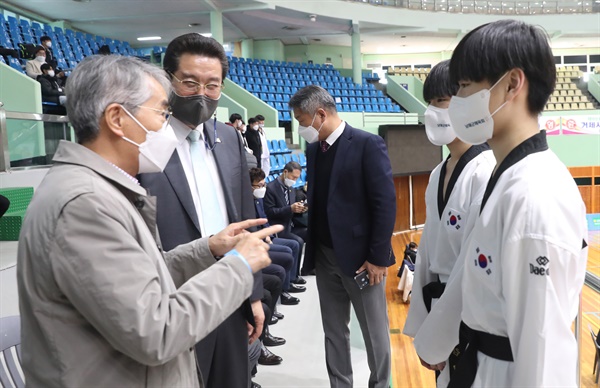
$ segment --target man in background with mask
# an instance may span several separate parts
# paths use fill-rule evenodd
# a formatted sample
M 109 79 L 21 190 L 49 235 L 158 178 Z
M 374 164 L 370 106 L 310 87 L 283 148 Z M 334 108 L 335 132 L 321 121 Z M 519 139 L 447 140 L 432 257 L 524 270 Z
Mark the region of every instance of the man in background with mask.
M 246 134 L 246 139 L 249 147 L 252 151 L 257 160 L 257 167 L 261 169 L 262 153 L 262 147 L 261 138 L 259 130 L 260 128 L 259 123 L 256 118 L 249 118 L 248 122 Z M 267 176 L 269 174 L 264 174 Z
M 353 386 L 352 365 L 350 356 L 349 327 L 351 304 L 355 310 L 363 335 L 371 374 L 368 383 L 369 388 L 389 388 L 391 361 L 389 329 L 385 291 L 385 278 L 388 267 L 395 263 L 391 243 L 396 211 L 396 198 L 390 162 L 385 144 L 381 137 L 351 127 L 338 116 L 334 98 L 321 86 L 311 85 L 301 89 L 291 98 L 289 104 L 299 125 L 299 134 L 308 142 L 307 159 L 308 201 L 310 207 L 308 222 L 308 236 L 303 269 L 308 270 L 315 268 L 325 337 L 326 360 L 331 386 L 349 388 Z M 368 283 L 360 287 L 353 277 L 365 270 L 368 275 Z
M 565 166 L 548 147 L 545 131 L 539 129 L 538 118 L 555 86 L 556 70 L 547 34 L 540 28 L 515 20 L 502 20 L 477 27 L 466 35 L 456 47 L 450 62 L 450 83 L 460 85 L 449 105 L 448 113 L 457 137 L 467 144 L 481 144 L 487 141 L 493 151 L 497 164 L 486 187 L 481 204 L 474 212 L 472 231 L 463 242 L 456 266 L 463 264 L 462 277 L 451 278 L 438 304 L 445 310 L 433 308 L 415 339 L 415 347 L 422 360 L 430 365 L 443 363 L 458 340 L 459 327 L 467 336 L 466 349 L 452 375 L 448 387 L 577 387 L 578 346 L 570 327 L 576 315 L 586 272 L 587 242 L 586 209 L 573 178 Z
M 190 348 L 214 329 L 250 295 L 253 287 L 253 273 L 269 264 L 266 244 L 260 240 L 279 229 L 268 228 L 254 234 L 242 233 L 245 228 L 266 222 L 262 220 L 251 220 L 228 226 L 224 230 L 164 252 L 156 228 L 156 199 L 148 195 L 135 178 L 138 173 L 161 172 L 178 143 L 167 125 L 169 81 L 160 69 L 131 57 L 115 56 L 93 57 L 81 61 L 70 77 L 67 103 L 78 143 L 61 142 L 52 167 L 36 191 L 27 211 L 19 239 L 17 276 L 22 335 L 21 366 L 28 386 L 83 386 L 125 387 L 134 386 L 197 387 L 201 385 L 197 375 L 194 355 Z M 223 257 L 218 263 L 214 257 Z
M 37 80 L 37 77 L 43 74 L 41 67 L 42 64 L 46 63 L 46 52 L 43 46 L 37 46 L 36 49 L 35 58 L 26 62 L 26 74 L 35 80 Z
M 215 40 L 196 33 L 190 33 L 175 38 L 167 47 L 163 64 L 173 87 L 169 102 L 172 112 L 171 125 L 177 138 L 177 147 L 162 174 L 143 174 L 140 178 L 141 184 L 157 196 L 157 224 L 164 247 L 168 249 L 202 237 L 210 236 L 230 223 L 254 218 L 255 213 L 244 146 L 235 129 L 217 121 L 214 115 L 221 95 L 223 82 L 228 72 L 228 61 L 222 46 Z M 248 324 L 253 326 L 250 340 L 254 341 L 262 331 L 264 313 L 261 302 L 263 288 L 261 274 L 255 274 L 255 282 L 250 304 L 246 303 L 232 314 L 226 321 L 195 347 L 203 381 L 207 387 L 245 387 L 248 383 Z
M 473 146 L 458 139 L 448 117 L 448 107 L 451 98 L 457 91 L 458 85 L 450 83 L 449 61 L 443 61 L 434 66 L 424 83 L 423 94 L 425 100 L 429 105 L 425 113 L 425 128 L 427 136 L 431 143 L 437 146 L 446 146 L 450 152 L 449 156 L 432 171 L 425 195 L 426 213 L 426 220 L 421 239 L 421 247 L 418 251 L 415 243 L 411 242 L 404 254 L 410 256 L 415 266 L 410 306 L 403 333 L 414 338 L 433 307 L 437 305 L 458 259 L 463 239 L 471 232 L 472 224 L 467 223 L 472 208 L 480 205 L 485 188 L 495 164 L 494 156 L 487 143 Z M 445 388 L 448 384 L 453 368 L 443 368 L 437 379 L 437 386 Z M 451 365 L 456 365 L 457 357 L 455 353 L 450 359 Z M 423 363 L 425 367 L 438 371 L 441 368 Z M 428 333 L 419 333 L 427 339 Z
M 267 141 L 266 134 L 264 130 L 264 125 L 265 117 L 259 114 L 254 118 L 257 120 L 258 130 L 258 134 L 260 139 L 261 151 L 261 159 L 260 168 L 262 168 L 266 176 L 269 176 L 270 172 L 270 153 Z

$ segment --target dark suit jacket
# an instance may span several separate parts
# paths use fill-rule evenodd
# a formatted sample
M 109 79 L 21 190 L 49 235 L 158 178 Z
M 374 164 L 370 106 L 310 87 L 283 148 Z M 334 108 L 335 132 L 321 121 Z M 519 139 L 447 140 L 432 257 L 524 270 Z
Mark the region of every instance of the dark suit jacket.
M 256 157 L 259 169 L 261 166 L 262 144 L 260 139 L 260 135 L 258 130 L 254 130 L 247 126 L 247 130 L 245 134 L 246 139 L 249 148 L 253 151 L 253 155 Z
M 55 77 L 51 77 L 48 75 L 40 75 L 37 79 L 41 86 L 42 96 L 42 100 L 59 104 L 59 96 L 65 95 L 63 91 L 59 89 L 60 87 Z
M 163 173 L 141 174 L 139 178 L 142 185 L 149 190 L 150 194 L 157 197 L 157 224 L 159 229 L 161 241 L 165 250 L 170 250 L 179 245 L 192 241 L 201 237 L 198 215 L 195 209 L 191 192 L 177 150 L 172 156 Z M 217 122 L 217 134 L 221 142 L 217 143 L 213 151 L 220 178 L 222 183 L 229 220 L 235 222 L 255 218 L 255 211 L 248 169 L 246 162 L 245 151 L 238 135 L 233 127 Z M 255 282 L 251 300 L 261 300 L 263 293 L 261 271 L 254 275 Z M 205 131 L 209 144 L 215 144 L 213 119 L 204 123 Z
M 278 178 L 268 184 L 264 200 L 264 209 L 270 223 L 271 225 L 280 224 L 284 226 L 283 234 L 291 233 L 291 221 L 294 214 L 291 209 L 291 204 L 296 203 L 295 189 L 291 188 L 287 188 L 289 195 L 289 201 L 290 205 L 286 204 L 284 193 L 282 187 L 281 179 Z
M 385 144 L 381 137 L 352 127 L 347 124 L 344 131 L 338 139 L 336 154 L 331 173 L 327 207 L 329 223 L 333 246 L 338 263 L 343 273 L 349 276 L 355 276 L 355 272 L 367 259 L 370 263 L 387 268 L 396 262 L 391 246 L 391 241 L 396 215 L 396 198 L 390 162 Z M 310 231 L 315 229 L 313 212 L 309 212 L 309 230 L 306 248 L 304 269 L 308 271 L 314 268 L 315 252 L 315 240 Z M 314 182 L 317 152 L 321 152 L 318 142 L 307 145 L 307 182 Z M 313 203 L 314 185 L 308 184 L 308 204 Z

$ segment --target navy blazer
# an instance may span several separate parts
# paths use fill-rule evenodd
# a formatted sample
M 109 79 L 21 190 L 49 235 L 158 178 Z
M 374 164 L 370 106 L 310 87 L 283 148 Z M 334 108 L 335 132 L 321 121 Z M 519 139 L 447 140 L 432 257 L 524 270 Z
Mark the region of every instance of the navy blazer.
M 282 179 L 278 178 L 268 184 L 264 200 L 264 209 L 270 224 L 273 225 L 279 224 L 284 226 L 284 230 L 280 233 L 291 233 L 291 223 L 294 213 L 292 212 L 291 205 L 296 202 L 295 190 L 291 188 L 287 188 L 289 197 L 289 206 L 286 202 L 281 180 Z
M 337 141 L 337 148 L 331 173 L 327 207 L 329 226 L 336 258 L 343 273 L 353 277 L 356 271 L 366 260 L 378 266 L 388 267 L 396 263 L 391 244 L 391 239 L 394 228 L 396 212 L 396 197 L 391 166 L 385 143 L 381 137 L 352 127 L 346 123 L 344 131 Z M 317 152 L 321 152 L 318 142 L 307 145 L 307 156 L 308 204 L 313 203 L 314 187 L 310 182 L 314 182 Z M 304 270 L 312 270 L 315 265 L 315 240 L 311 231 L 316 230 L 313 212 L 309 211 L 308 220 L 308 234 L 304 265 Z
M 157 197 L 157 224 L 160 234 L 161 242 L 165 250 L 170 250 L 179 245 L 192 241 L 201 237 L 199 222 L 190 189 L 177 151 L 175 150 L 163 173 L 140 174 L 139 178 L 142 186 L 148 189 L 150 194 Z M 222 185 L 229 219 L 231 223 L 255 218 L 255 211 L 250 181 L 243 143 L 233 127 L 217 122 L 217 135 L 221 142 L 216 144 L 213 153 Z M 259 270 L 254 277 L 254 286 L 251 300 L 260 300 L 263 295 L 262 276 Z M 204 133 L 210 145 L 214 144 L 214 120 L 211 119 L 204 123 Z

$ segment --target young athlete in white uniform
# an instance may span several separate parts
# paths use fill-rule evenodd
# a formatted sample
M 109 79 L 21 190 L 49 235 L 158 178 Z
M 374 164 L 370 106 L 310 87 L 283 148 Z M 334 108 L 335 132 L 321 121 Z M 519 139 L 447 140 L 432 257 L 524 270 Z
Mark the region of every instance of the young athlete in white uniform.
M 576 387 L 577 346 L 571 325 L 577 313 L 579 297 L 584 281 L 587 254 L 585 208 L 573 179 L 564 165 L 548 147 L 545 132 L 538 129 L 538 116 L 552 92 L 556 81 L 556 70 L 546 34 L 539 28 L 515 20 L 503 20 L 479 27 L 466 35 L 455 49 L 450 66 L 451 81 L 459 83 L 459 90 L 450 102 L 449 114 L 457 136 L 467 143 L 478 144 L 488 140 L 498 163 L 486 188 L 480 209 L 469 221 L 473 223 L 473 230 L 464 243 L 457 266 L 463 265 L 461 282 L 451 278 L 439 303 L 442 313 L 435 308 L 423 324 L 438 340 L 436 348 L 424 344 L 433 340 L 414 339 L 418 354 L 425 362 L 442 368 L 445 354 L 452 350 L 452 333 L 444 330 L 444 326 L 455 328 L 456 310 L 460 311 L 461 328 L 468 336 L 467 345 L 448 387 Z M 434 323 L 442 317 L 443 323 Z
M 415 337 L 432 306 L 441 296 L 460 251 L 463 237 L 469 233 L 466 223 L 472 204 L 480 204 L 485 188 L 495 164 L 494 156 L 487 144 L 472 146 L 458 139 L 451 125 L 447 110 L 451 97 L 458 90 L 458 86 L 450 83 L 449 70 L 449 61 L 444 61 L 433 67 L 425 82 L 423 91 L 424 99 L 430 104 L 425 113 L 425 126 L 427 135 L 432 144 L 440 146 L 447 145 L 451 155 L 433 170 L 425 193 L 426 211 L 426 221 L 421 240 L 416 263 L 410 308 L 403 332 L 411 337 Z M 446 387 L 449 380 L 449 368 L 445 368 L 437 379 L 437 387 Z

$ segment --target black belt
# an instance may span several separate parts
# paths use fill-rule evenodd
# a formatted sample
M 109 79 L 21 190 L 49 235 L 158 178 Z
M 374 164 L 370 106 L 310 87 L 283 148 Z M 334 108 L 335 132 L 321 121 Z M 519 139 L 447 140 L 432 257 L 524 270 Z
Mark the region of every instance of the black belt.
M 456 369 L 451 377 L 448 388 L 458 388 L 471 387 L 475 379 L 478 365 L 477 354 L 479 351 L 490 357 L 500 360 L 507 361 L 514 361 L 510 344 L 508 337 L 499 336 L 469 328 L 464 322 L 461 322 L 461 332 L 463 332 L 467 341 L 466 349 L 460 358 Z
M 430 283 L 426 285 L 422 288 L 423 300 L 426 307 L 428 314 L 431 310 L 432 299 L 439 299 L 442 295 L 445 289 L 446 283 L 442 283 L 438 280 Z

